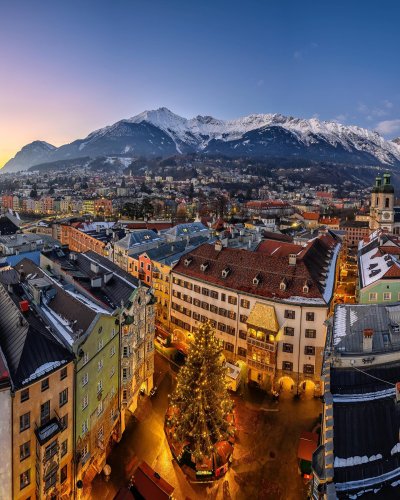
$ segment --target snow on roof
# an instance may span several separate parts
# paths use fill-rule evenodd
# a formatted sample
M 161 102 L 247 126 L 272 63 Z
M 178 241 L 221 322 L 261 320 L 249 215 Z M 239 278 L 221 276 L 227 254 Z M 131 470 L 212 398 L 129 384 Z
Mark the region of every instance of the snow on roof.
M 326 281 L 325 289 L 324 290 L 323 297 L 326 303 L 329 303 L 332 297 L 334 288 L 336 269 L 336 264 L 341 245 L 339 242 L 335 247 L 332 257 L 329 263 L 328 273 Z
M 48 362 L 40 366 L 27 378 L 22 382 L 23 385 L 28 383 L 35 379 L 40 377 L 46 373 L 52 371 L 57 368 L 66 363 L 66 360 L 58 361 L 59 360 L 56 361 Z
M 68 321 L 63 318 L 54 311 L 47 306 L 48 305 L 43 304 L 42 311 L 53 326 L 69 345 L 72 346 L 74 342 L 73 332 L 70 326 Z

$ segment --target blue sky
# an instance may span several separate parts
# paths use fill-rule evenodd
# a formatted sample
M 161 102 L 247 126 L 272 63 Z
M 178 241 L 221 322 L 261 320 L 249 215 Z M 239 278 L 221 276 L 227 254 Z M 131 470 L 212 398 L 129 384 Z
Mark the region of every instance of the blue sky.
M 48 140 L 56 145 L 84 136 L 92 130 L 148 109 L 164 106 L 185 117 L 208 114 L 221 118 L 231 118 L 251 113 L 277 112 L 294 116 L 336 120 L 378 130 L 388 138 L 400 135 L 400 32 L 399 27 L 400 1 L 274 1 L 261 0 L 235 1 L 115 0 L 111 1 L 73 0 L 64 1 L 0 0 L 0 165 L 26 143 L 36 139 Z

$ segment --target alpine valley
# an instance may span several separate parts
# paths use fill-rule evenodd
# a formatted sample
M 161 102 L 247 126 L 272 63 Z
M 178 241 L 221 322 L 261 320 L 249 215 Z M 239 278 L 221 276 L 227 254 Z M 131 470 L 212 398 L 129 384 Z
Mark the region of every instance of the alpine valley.
M 222 156 L 228 158 L 249 158 L 261 160 L 269 160 L 274 158 L 303 160 L 360 166 L 377 166 L 396 168 L 400 167 L 400 140 L 387 141 L 377 132 L 354 126 L 348 126 L 332 121 L 320 121 L 316 119 L 303 119 L 274 114 L 253 114 L 237 119 L 224 121 L 208 116 L 199 116 L 189 119 L 178 116 L 166 108 L 151 111 L 145 111 L 131 118 L 121 120 L 111 125 L 91 133 L 85 138 L 57 147 L 43 141 L 35 141 L 23 147 L 12 159 L 7 162 L 1 172 L 5 173 L 22 171 L 43 163 L 56 162 L 67 165 L 74 159 L 81 158 L 118 157 L 126 161 L 135 158 L 164 158 L 195 153 L 212 156 Z

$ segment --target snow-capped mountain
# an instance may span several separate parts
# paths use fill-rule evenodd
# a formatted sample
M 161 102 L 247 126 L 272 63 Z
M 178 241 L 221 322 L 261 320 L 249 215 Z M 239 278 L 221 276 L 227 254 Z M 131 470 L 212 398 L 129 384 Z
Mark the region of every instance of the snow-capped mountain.
M 57 148 L 50 145 L 39 162 L 69 159 L 86 156 L 90 157 L 119 155 L 135 157 L 167 157 L 172 155 L 199 152 L 218 155 L 269 158 L 274 157 L 305 159 L 363 165 L 377 165 L 400 166 L 400 145 L 394 141 L 386 141 L 379 133 L 355 126 L 346 126 L 333 121 L 320 121 L 316 119 L 302 119 L 275 114 L 253 114 L 233 120 L 221 120 L 208 116 L 199 116 L 189 119 L 176 115 L 165 107 L 150 111 L 145 111 L 131 118 L 119 121 L 114 124 L 93 132 L 84 139 L 80 139 Z M 24 151 L 33 145 L 28 145 L 6 164 L 3 171 L 12 171 L 29 167 L 38 163 L 36 154 L 26 155 Z

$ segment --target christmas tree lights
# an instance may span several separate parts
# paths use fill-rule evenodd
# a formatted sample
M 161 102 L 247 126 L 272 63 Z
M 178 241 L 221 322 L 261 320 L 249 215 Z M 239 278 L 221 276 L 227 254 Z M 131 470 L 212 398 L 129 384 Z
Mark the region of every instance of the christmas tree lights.
M 167 425 L 170 432 L 169 436 L 173 442 L 186 443 L 195 462 L 200 462 L 206 459 L 212 459 L 216 443 L 233 439 L 234 432 L 232 414 L 232 401 L 227 390 L 226 375 L 226 370 L 220 344 L 214 335 L 214 331 L 209 323 L 204 323 L 199 328 L 190 347 L 186 363 L 181 369 L 177 377 L 177 386 L 170 399 L 170 407 L 167 413 Z

